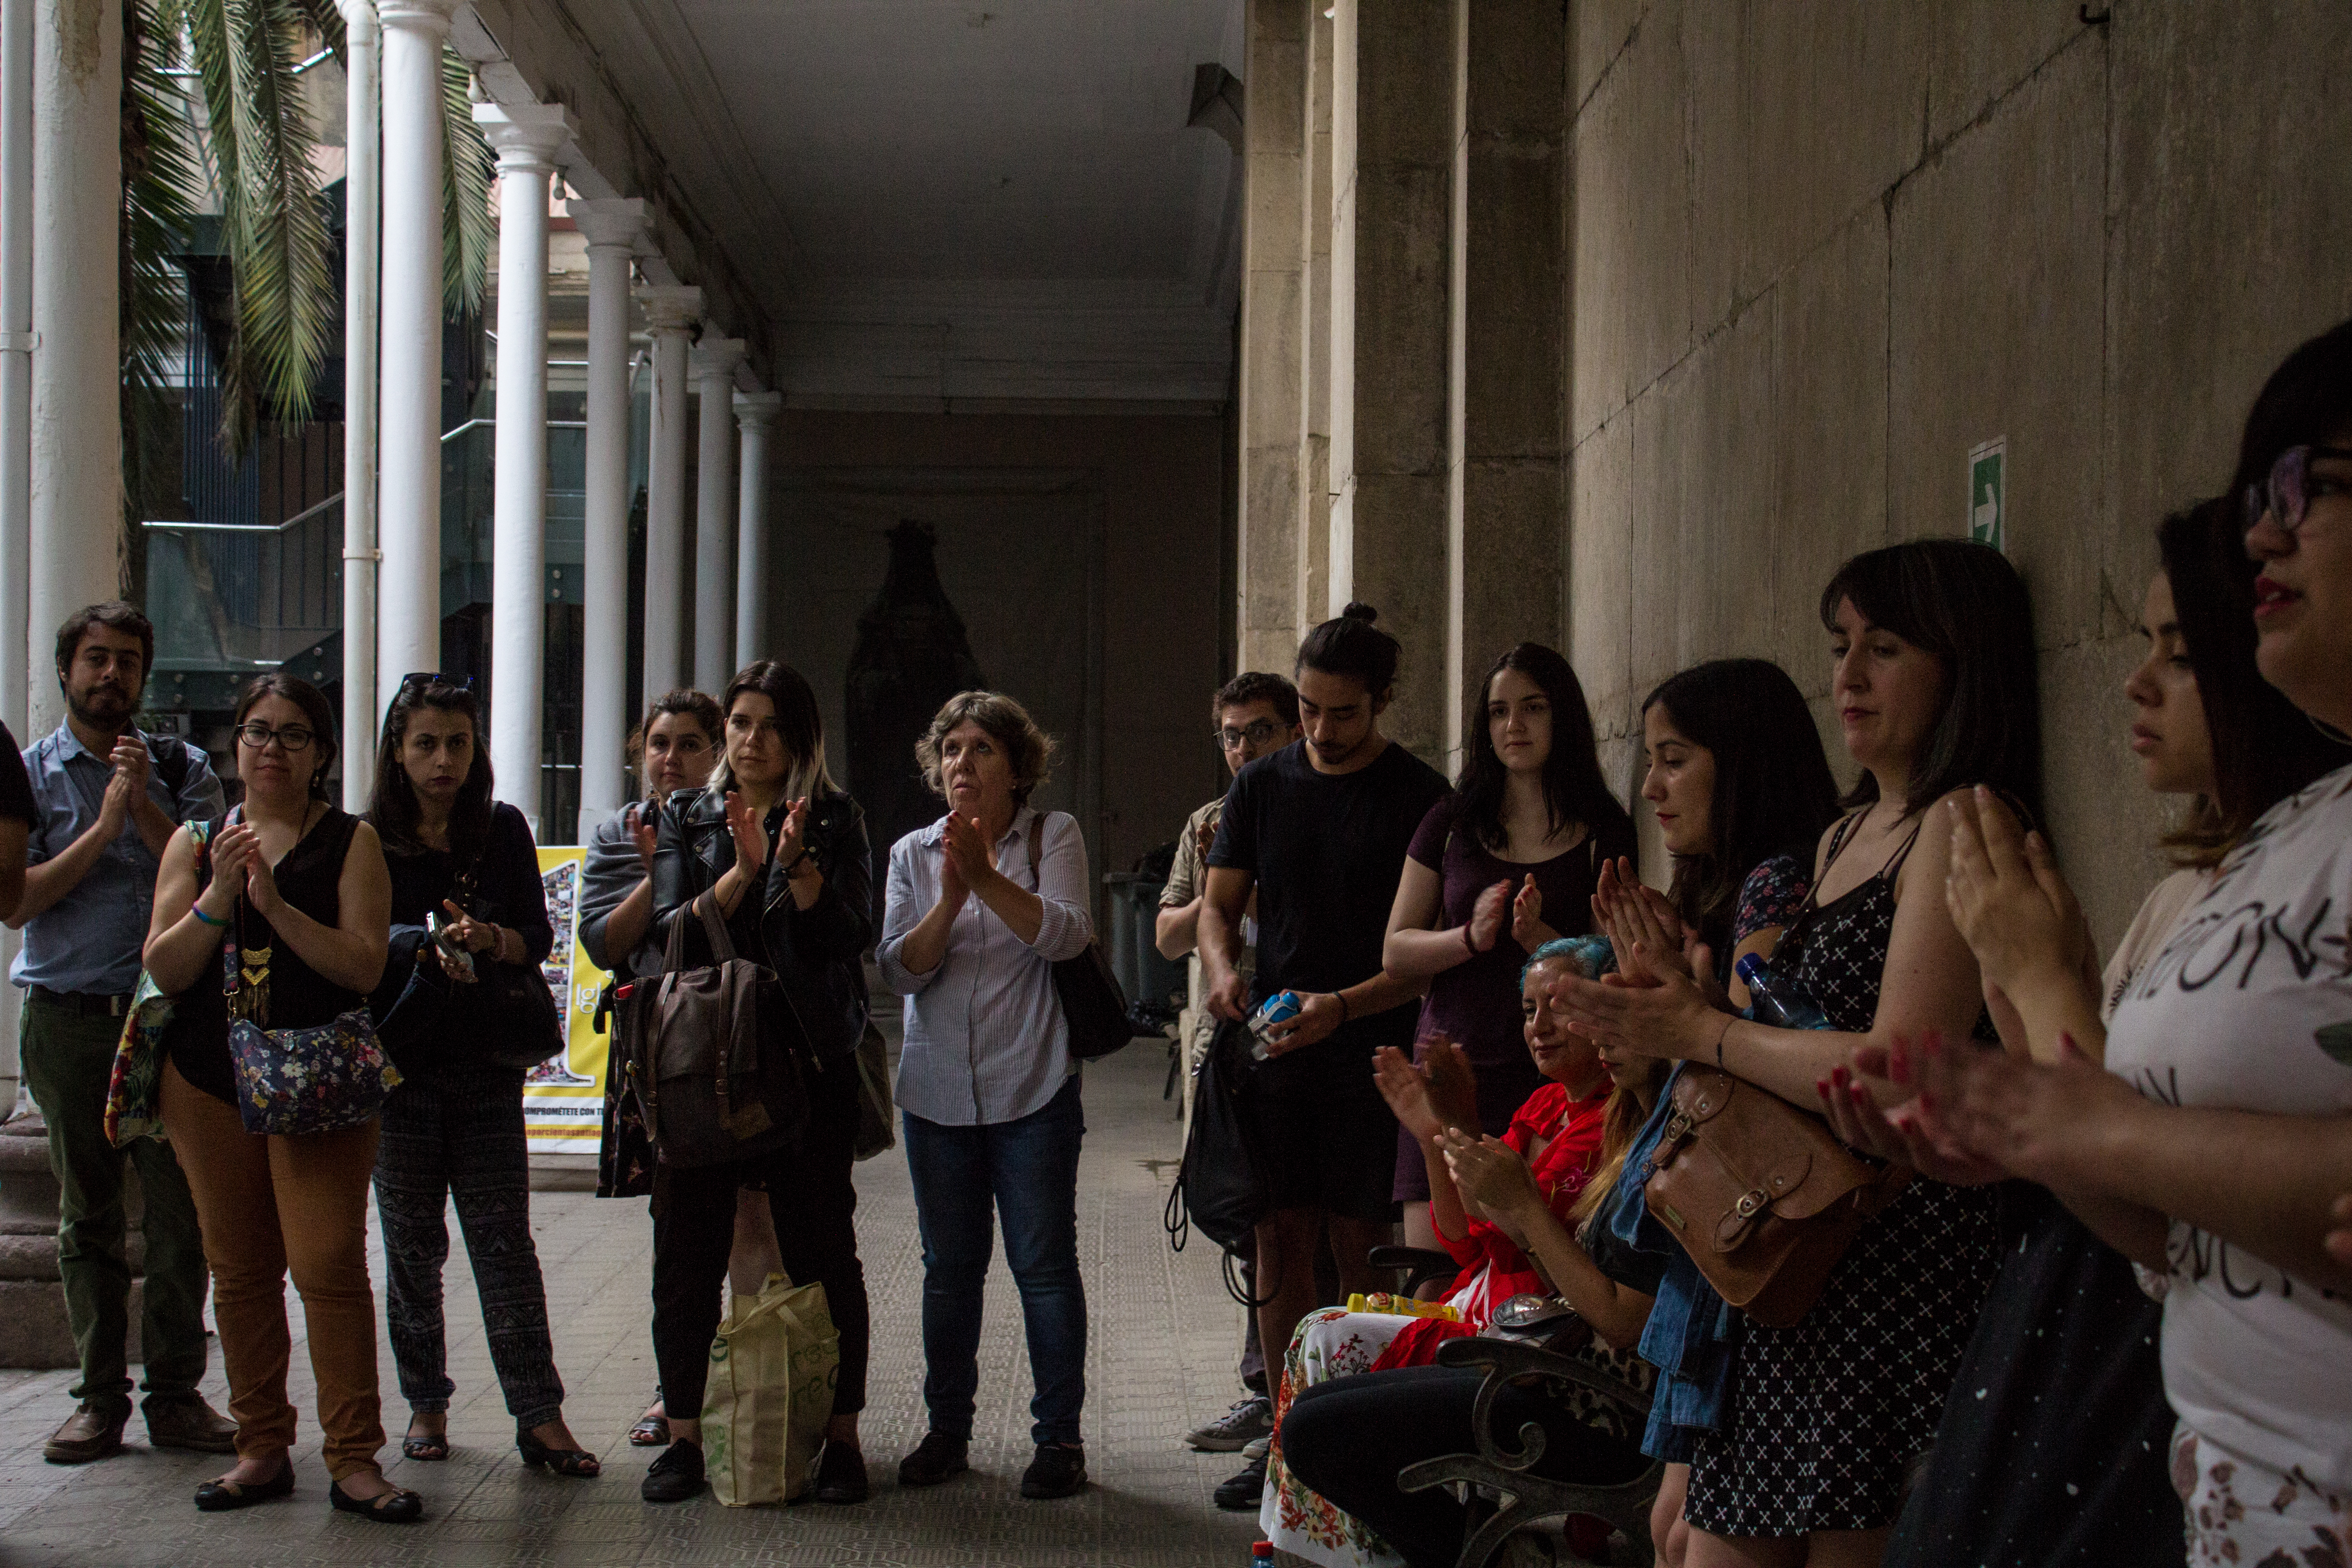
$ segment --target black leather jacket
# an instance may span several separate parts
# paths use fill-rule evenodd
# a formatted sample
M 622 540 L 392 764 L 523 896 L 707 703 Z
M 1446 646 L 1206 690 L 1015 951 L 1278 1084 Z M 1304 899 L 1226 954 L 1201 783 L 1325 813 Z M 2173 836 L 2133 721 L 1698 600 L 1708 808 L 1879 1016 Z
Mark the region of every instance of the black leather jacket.
M 781 868 L 772 859 L 761 882 L 744 896 L 761 900 L 760 927 L 769 964 L 774 969 L 811 1048 L 824 1061 L 846 1056 L 857 1049 L 870 1015 L 862 955 L 875 939 L 871 854 L 861 807 L 845 793 L 822 793 L 812 800 L 804 841 L 824 879 L 821 894 L 806 910 L 797 907 Z M 666 947 L 673 922 L 694 897 L 713 887 L 736 857 L 722 802 L 705 792 L 678 792 L 662 812 L 652 876 L 655 915 L 647 942 Z M 705 943 L 690 927 L 689 952 L 700 954 Z M 772 814 L 767 828 L 772 837 L 781 816 Z

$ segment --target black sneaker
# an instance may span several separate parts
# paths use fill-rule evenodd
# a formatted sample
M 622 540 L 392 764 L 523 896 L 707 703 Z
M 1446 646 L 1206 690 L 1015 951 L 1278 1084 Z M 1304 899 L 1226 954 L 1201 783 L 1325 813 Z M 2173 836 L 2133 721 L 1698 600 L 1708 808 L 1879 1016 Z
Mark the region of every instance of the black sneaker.
M 1087 1478 L 1084 1449 L 1080 1445 L 1057 1443 L 1039 1446 L 1021 1481 L 1020 1493 L 1024 1499 L 1045 1500 L 1067 1497 L 1084 1489 Z
M 824 1443 L 816 1471 L 813 1495 L 816 1500 L 830 1504 L 848 1505 L 865 1502 L 869 1495 L 869 1480 L 861 1449 L 853 1444 L 830 1439 Z
M 693 1497 L 702 1489 L 706 1479 L 704 1458 L 700 1444 L 680 1441 L 670 1444 L 653 1462 L 641 1483 L 641 1497 L 645 1501 L 655 1503 L 680 1502 Z
M 1213 1500 L 1219 1509 L 1230 1511 L 1254 1510 L 1261 1506 L 1268 1463 L 1267 1458 L 1262 1456 L 1252 1459 L 1244 1469 L 1219 1485 L 1213 1494 Z
M 936 1431 L 928 1432 L 919 1447 L 901 1460 L 898 1469 L 899 1485 L 917 1487 L 937 1485 L 969 1468 L 968 1440 L 950 1437 Z

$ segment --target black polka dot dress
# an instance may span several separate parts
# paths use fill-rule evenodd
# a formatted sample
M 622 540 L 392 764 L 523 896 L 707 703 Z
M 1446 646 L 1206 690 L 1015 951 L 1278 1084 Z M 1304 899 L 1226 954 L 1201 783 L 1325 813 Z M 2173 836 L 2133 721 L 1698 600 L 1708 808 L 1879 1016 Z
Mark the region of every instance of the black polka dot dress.
M 1739 1344 L 1728 1420 L 1698 1442 L 1685 1515 L 1691 1526 L 1719 1536 L 1782 1538 L 1888 1526 L 1901 1510 L 1906 1471 L 1927 1448 L 2000 1261 L 1995 1193 L 1918 1179 L 1858 1236 L 1802 1322 L 1783 1330 L 1748 1322 Z M 1783 938 L 1772 963 L 1815 1000 L 1839 1031 L 1866 1033 L 1874 1018 L 1895 908 L 1895 879 L 1910 847 L 1908 841 L 1878 874 L 1828 905 L 1809 905 Z

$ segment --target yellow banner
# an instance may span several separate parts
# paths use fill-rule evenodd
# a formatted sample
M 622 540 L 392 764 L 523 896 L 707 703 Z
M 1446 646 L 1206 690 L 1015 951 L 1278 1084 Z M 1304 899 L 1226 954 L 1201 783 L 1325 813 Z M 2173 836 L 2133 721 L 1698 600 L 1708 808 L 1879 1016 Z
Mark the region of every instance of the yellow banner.
M 551 993 L 565 1010 L 566 1053 L 541 1063 L 525 1076 L 524 1100 L 528 1149 L 536 1153 L 596 1153 L 599 1150 L 607 1052 L 605 1036 L 593 1032 L 593 1014 L 606 975 L 593 963 L 578 942 L 579 893 L 586 850 L 580 847 L 540 847 L 538 856 L 554 941 L 543 970 Z

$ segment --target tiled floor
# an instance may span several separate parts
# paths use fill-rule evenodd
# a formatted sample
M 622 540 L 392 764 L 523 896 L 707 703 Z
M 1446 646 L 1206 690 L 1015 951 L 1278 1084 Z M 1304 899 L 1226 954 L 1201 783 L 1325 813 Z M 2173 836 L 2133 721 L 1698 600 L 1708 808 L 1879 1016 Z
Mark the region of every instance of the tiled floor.
M 651 1451 L 627 1447 L 625 1435 L 655 1381 L 646 1326 L 650 1232 L 643 1201 L 603 1201 L 577 1193 L 536 1194 L 533 1210 L 573 1430 L 607 1465 L 602 1479 L 567 1480 L 521 1469 L 491 1371 L 461 1245 L 448 1272 L 455 1456 L 444 1465 L 404 1463 L 388 1445 L 390 1474 L 425 1495 L 431 1517 L 418 1527 L 385 1527 L 328 1510 L 305 1358 L 297 1347 L 295 1399 L 304 1415 L 296 1497 L 232 1515 L 199 1516 L 189 1494 L 224 1461 L 138 1445 L 102 1463 L 68 1469 L 41 1462 L 40 1441 L 68 1412 L 69 1373 L 0 1373 L 0 1565 L 431 1565 L 810 1564 L 974 1564 L 1148 1568 L 1247 1563 L 1255 1517 L 1218 1513 L 1209 1493 L 1236 1465 L 1233 1456 L 1192 1454 L 1180 1434 L 1223 1411 L 1233 1396 L 1240 1314 L 1221 1286 L 1215 1251 L 1202 1243 L 1171 1255 L 1159 1220 L 1179 1150 L 1172 1109 L 1160 1099 L 1165 1055 L 1146 1040 L 1087 1071 L 1088 1132 L 1079 1184 L 1081 1241 L 1092 1321 L 1086 1430 L 1093 1485 L 1080 1497 L 1045 1504 L 1021 1500 L 1016 1479 L 1028 1458 L 1028 1379 L 1016 1300 L 1000 1258 L 991 1288 L 972 1473 L 930 1491 L 898 1490 L 894 1463 L 921 1436 L 919 1248 L 903 1154 L 894 1151 L 858 1166 L 861 1239 L 876 1314 L 876 1342 L 865 1440 L 877 1487 L 863 1507 L 723 1510 L 708 1498 L 664 1509 L 640 1503 L 636 1486 Z M 397 1436 L 406 1408 L 388 1392 L 385 1426 Z M 226 1401 L 216 1369 L 206 1387 L 216 1406 Z M 388 1391 L 392 1358 L 379 1351 Z

